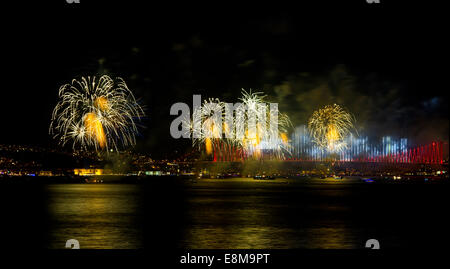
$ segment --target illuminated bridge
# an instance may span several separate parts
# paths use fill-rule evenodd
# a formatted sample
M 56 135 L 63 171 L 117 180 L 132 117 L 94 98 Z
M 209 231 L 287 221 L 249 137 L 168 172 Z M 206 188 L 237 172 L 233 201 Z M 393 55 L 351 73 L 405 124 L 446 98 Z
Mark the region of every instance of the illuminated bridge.
M 343 163 L 372 163 L 413 164 L 443 164 L 448 158 L 448 143 L 441 141 L 432 141 L 423 145 L 414 144 L 407 138 L 397 138 L 390 136 L 385 136 L 378 139 L 369 140 L 367 136 L 349 137 L 346 142 L 346 148 L 340 152 L 335 153 L 331 153 L 318 147 L 311 139 L 305 126 L 301 126 L 296 128 L 289 140 L 290 146 L 290 152 L 285 152 L 284 157 L 280 158 L 279 154 L 275 154 L 269 150 L 261 150 L 261 155 L 256 159 L 270 160 L 278 160 L 302 162 L 326 162 L 330 161 Z M 249 159 L 255 159 L 254 157 L 248 157 L 242 150 L 226 144 L 214 149 L 210 161 L 217 162 L 237 162 Z
M 407 138 L 396 138 L 389 136 L 385 136 L 377 141 L 369 141 L 368 136 L 361 136 L 357 137 L 351 136 L 346 141 L 347 145 L 346 149 L 338 153 L 330 153 L 316 146 L 312 141 L 308 134 L 306 127 L 300 127 L 296 129 L 291 138 L 291 156 L 286 160 L 311 161 L 322 161 L 333 160 L 341 162 L 364 162 L 387 163 L 415 163 L 438 164 L 442 164 L 448 155 L 448 144 L 441 141 L 433 141 L 424 145 L 412 145 Z

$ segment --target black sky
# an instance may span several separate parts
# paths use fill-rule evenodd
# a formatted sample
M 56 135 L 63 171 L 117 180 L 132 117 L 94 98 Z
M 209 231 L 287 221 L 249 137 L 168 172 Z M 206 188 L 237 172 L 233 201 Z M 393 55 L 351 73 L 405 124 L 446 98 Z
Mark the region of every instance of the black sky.
M 55 4 L 47 3 L 9 6 L 4 10 L 14 15 L 3 35 L 3 77 L 1 95 L 1 125 L 0 144 L 8 143 L 56 146 L 47 133 L 53 107 L 56 103 L 59 86 L 81 76 L 106 74 L 124 78 L 130 88 L 145 106 L 148 117 L 143 121 L 137 149 L 160 157 L 175 150 L 186 151 L 189 147 L 189 141 L 176 141 L 169 136 L 169 126 L 174 117 L 169 115 L 169 107 L 175 102 L 185 102 L 191 105 L 192 94 L 200 94 L 204 97 L 218 97 L 225 101 L 236 102 L 241 88 L 264 90 L 272 100 L 286 102 L 283 108 L 300 125 L 308 111 L 299 112 L 296 108 L 314 104 L 303 105 L 300 96 L 319 87 L 326 88 L 333 100 L 345 100 L 345 106 L 354 108 L 356 116 L 361 115 L 365 130 L 381 135 L 391 132 L 395 134 L 413 136 L 423 140 L 448 137 L 448 99 L 445 94 L 447 86 L 443 82 L 447 69 L 441 42 L 442 34 L 438 13 L 430 18 L 436 8 L 407 5 L 394 7 L 384 3 L 381 7 L 370 6 L 361 1 L 334 1 L 295 5 L 280 2 L 276 4 L 218 2 L 193 5 L 172 3 L 165 6 L 149 5 L 133 1 L 82 3 L 77 6 L 61 3 Z M 339 96 L 343 81 L 352 81 L 348 89 L 355 98 Z M 288 85 L 291 90 L 288 100 L 282 100 L 281 85 Z

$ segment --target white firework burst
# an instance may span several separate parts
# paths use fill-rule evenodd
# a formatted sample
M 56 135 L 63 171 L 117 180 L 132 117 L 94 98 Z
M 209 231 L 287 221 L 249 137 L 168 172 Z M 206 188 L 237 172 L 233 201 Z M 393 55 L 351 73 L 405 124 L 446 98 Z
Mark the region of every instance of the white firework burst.
M 268 150 L 274 154 L 279 158 L 283 158 L 285 153 L 289 153 L 290 151 L 287 134 L 289 127 L 292 127 L 291 121 L 287 115 L 278 112 L 278 109 L 274 110 L 269 109 L 268 103 L 264 100 L 266 96 L 261 92 L 252 92 L 251 90 L 248 92 L 242 89 L 242 98 L 239 99 L 244 103 L 245 110 L 245 116 L 240 119 L 248 121 L 244 136 L 240 140 L 241 145 L 250 156 L 260 156 L 262 150 Z M 250 119 L 255 119 L 257 123 L 251 123 Z M 276 118 L 277 118 L 277 122 L 272 122 Z M 271 128 L 272 124 L 275 128 Z
M 95 148 L 95 150 L 107 149 L 105 150 L 113 149 L 117 151 L 120 146 L 126 147 L 135 145 L 136 141 L 135 136 L 138 131 L 136 124 L 144 115 L 143 109 L 136 101 L 134 96 L 127 86 L 123 79 L 119 78 L 115 81 L 105 74 L 98 79 L 95 77 L 83 77 L 79 80 L 73 79 L 71 83 L 61 86 L 59 90 L 59 101 L 53 111 L 50 127 L 50 133 L 55 138 L 59 139 L 61 144 L 63 145 L 72 140 L 74 149 L 78 146 L 82 149 Z

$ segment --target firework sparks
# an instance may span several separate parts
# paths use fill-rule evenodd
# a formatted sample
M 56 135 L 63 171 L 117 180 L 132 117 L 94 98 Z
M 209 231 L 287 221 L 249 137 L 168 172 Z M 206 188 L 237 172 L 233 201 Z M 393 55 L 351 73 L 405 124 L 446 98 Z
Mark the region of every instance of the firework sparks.
M 230 151 L 238 149 L 243 155 L 247 156 L 260 157 L 262 151 L 269 150 L 278 157 L 282 157 L 285 152 L 289 152 L 289 146 L 287 136 L 287 130 L 291 125 L 288 115 L 278 113 L 278 109 L 274 110 L 268 108 L 268 104 L 264 102 L 264 95 L 259 92 L 253 93 L 242 90 L 242 105 L 235 108 L 235 117 L 233 117 L 233 111 L 227 118 L 227 104 L 217 99 L 213 99 L 205 100 L 200 109 L 194 111 L 193 116 L 193 120 L 188 119 L 183 122 L 185 129 L 191 131 L 193 144 L 200 148 L 204 146 L 207 154 L 214 154 L 219 151 L 221 155 L 233 155 Z M 201 128 L 194 128 L 194 126 L 201 126 Z
M 314 141 L 320 148 L 325 149 L 331 152 L 339 152 L 346 148 L 346 144 L 345 140 L 354 128 L 354 117 L 340 106 L 336 104 L 332 105 L 328 105 L 321 109 L 315 111 L 309 120 L 308 127 L 310 134 Z
M 241 138 L 240 143 L 250 157 L 251 156 L 260 157 L 263 150 L 268 150 L 275 154 L 278 158 L 282 158 L 284 154 L 289 152 L 290 148 L 288 143 L 287 134 L 288 128 L 292 126 L 288 116 L 278 112 L 278 108 L 274 110 L 268 109 L 268 105 L 263 98 L 267 97 L 261 92 L 248 92 L 243 89 L 241 100 L 245 106 L 246 110 L 245 117 L 240 118 L 248 121 L 247 127 L 245 130 L 245 135 Z M 256 118 L 256 122 L 251 122 L 255 120 Z
M 220 144 L 228 142 L 227 140 L 223 138 L 222 131 L 223 129 L 226 133 L 228 129 L 223 121 L 224 117 L 223 112 L 226 103 L 220 101 L 218 98 L 205 100 L 201 108 L 194 111 L 193 120 L 188 119 L 182 122 L 192 134 L 193 146 L 197 145 L 200 149 L 204 144 L 206 152 L 209 155 L 213 153 L 215 148 L 219 148 Z M 200 128 L 194 128 L 194 126 L 200 126 Z
M 137 129 L 135 121 L 144 116 L 143 109 L 138 104 L 132 93 L 121 78 L 117 78 L 116 84 L 109 76 L 104 75 L 97 79 L 94 77 L 83 77 L 79 80 L 74 79 L 71 84 L 66 84 L 60 87 L 59 92 L 59 96 L 60 100 L 54 109 L 50 126 L 50 133 L 55 138 L 59 138 L 62 145 L 65 145 L 69 140 L 73 141 L 74 150 L 77 145 L 84 149 L 92 147 L 97 150 L 102 149 L 113 149 L 117 151 L 119 146 L 126 146 L 135 145 L 135 136 Z

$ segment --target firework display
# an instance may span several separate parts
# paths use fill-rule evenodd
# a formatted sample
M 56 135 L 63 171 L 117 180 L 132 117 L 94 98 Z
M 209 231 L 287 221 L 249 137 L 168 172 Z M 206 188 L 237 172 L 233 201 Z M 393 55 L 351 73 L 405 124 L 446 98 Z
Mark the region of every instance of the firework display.
M 236 117 L 237 121 L 242 120 L 247 121 L 247 125 L 244 132 L 244 135 L 239 138 L 239 143 L 245 150 L 248 154 L 259 158 L 265 151 L 273 155 L 277 158 L 283 158 L 285 153 L 289 153 L 290 149 L 287 137 L 288 128 L 292 126 L 288 116 L 278 112 L 278 108 L 274 109 L 268 107 L 268 104 L 264 101 L 265 95 L 261 92 L 257 92 L 253 93 L 242 90 L 242 96 L 240 99 L 246 109 L 245 117 Z M 244 122 L 235 124 L 238 126 L 244 124 Z
M 134 96 L 127 86 L 123 79 L 119 78 L 115 81 L 107 75 L 104 75 L 99 78 L 93 77 L 83 77 L 79 80 L 74 79 L 70 84 L 66 84 L 60 87 L 59 92 L 59 101 L 53 111 L 50 127 L 50 133 L 64 145 L 71 140 L 73 148 L 79 147 L 82 149 L 94 148 L 96 150 L 117 150 L 121 146 L 131 146 L 136 144 L 135 136 L 138 130 L 135 122 L 145 115 L 142 108 L 137 102 Z
M 382 161 L 389 158 L 389 156 L 405 156 L 410 146 L 407 138 L 395 138 L 388 136 L 382 137 L 380 141 L 377 140 L 369 141 L 369 137 L 361 135 L 357 137 L 351 134 L 344 141 L 346 147 L 341 149 L 338 153 L 332 154 L 325 148 L 320 147 L 314 140 L 307 127 L 305 125 L 296 127 L 291 137 L 292 145 L 292 157 L 299 160 L 316 161 L 325 161 L 330 159 L 348 162 L 359 161 L 363 161 L 367 162 L 372 161 Z
M 352 130 L 354 130 L 354 117 L 340 106 L 336 104 L 327 106 L 314 112 L 308 122 L 308 127 L 310 134 L 317 146 L 330 152 L 341 152 L 346 148 L 347 144 L 345 140 L 350 135 Z
M 201 108 L 193 112 L 193 119 L 188 119 L 183 122 L 192 135 L 193 144 L 201 148 L 204 146 L 206 153 L 214 156 L 214 160 L 220 159 L 225 160 L 231 160 L 251 158 L 261 158 L 265 153 L 278 158 L 282 158 L 286 152 L 289 152 L 289 147 L 287 130 L 291 125 L 288 115 L 278 113 L 278 107 L 271 108 L 268 103 L 264 102 L 264 95 L 260 92 L 253 93 L 242 90 L 242 97 L 238 100 L 243 101 L 233 109 L 227 106 L 228 104 L 216 99 L 205 100 Z
M 297 126 L 291 136 L 291 145 L 292 147 L 290 160 L 309 161 L 318 161 L 320 162 L 330 160 L 344 162 L 365 162 L 398 163 L 442 163 L 444 150 L 443 147 L 443 142 L 434 142 L 425 145 L 413 144 L 408 138 L 402 137 L 383 136 L 379 139 L 373 139 L 369 140 L 368 136 L 362 135 L 358 137 L 351 134 L 345 139 L 346 148 L 339 152 L 332 155 L 325 149 L 320 147 L 315 143 L 306 126 Z
M 205 100 L 201 108 L 197 109 L 193 112 L 193 120 L 187 118 L 183 123 L 192 135 L 193 145 L 200 147 L 204 145 L 207 154 L 212 154 L 214 148 L 218 148 L 223 143 L 229 142 L 224 140 L 222 136 L 223 125 L 222 121 L 223 117 L 223 110 L 225 106 L 225 103 L 221 102 L 218 98 Z

